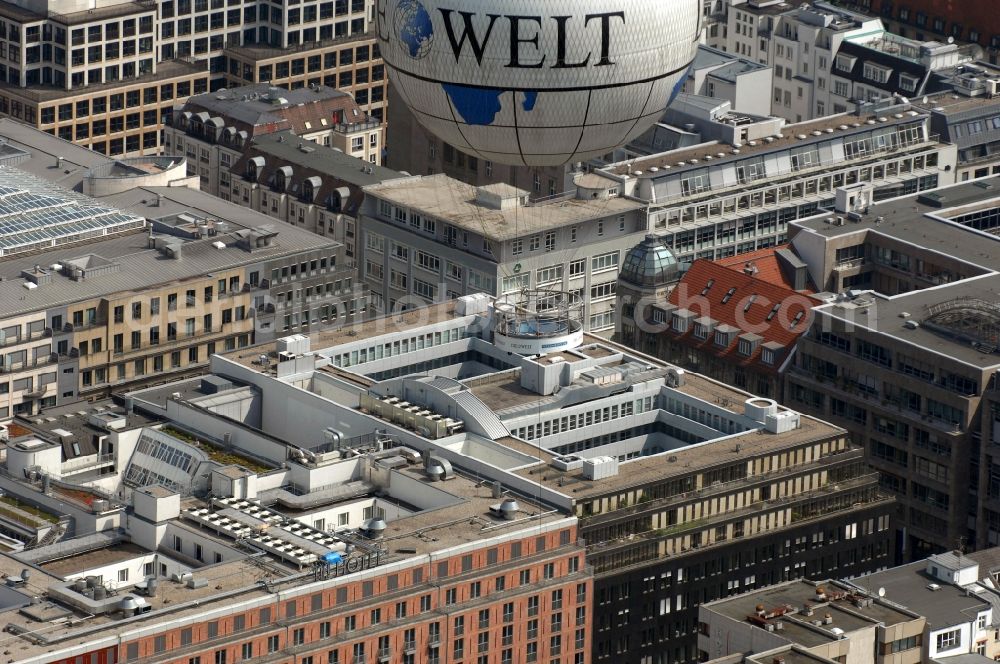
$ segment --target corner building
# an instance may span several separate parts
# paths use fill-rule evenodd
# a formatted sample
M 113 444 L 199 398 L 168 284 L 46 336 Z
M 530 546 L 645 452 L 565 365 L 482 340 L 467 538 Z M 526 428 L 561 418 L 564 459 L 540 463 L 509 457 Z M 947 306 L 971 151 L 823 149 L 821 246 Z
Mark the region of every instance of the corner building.
M 315 451 L 324 434 L 349 438 L 379 433 L 410 449 L 446 460 L 456 472 L 473 473 L 486 493 L 492 485 L 576 518 L 594 580 L 592 649 L 594 661 L 666 664 L 697 661 L 697 612 L 699 604 L 787 579 L 854 575 L 890 565 L 889 516 L 892 506 L 843 430 L 696 374 L 688 373 L 583 331 L 580 317 L 567 324 L 580 333 L 576 342 L 541 356 L 509 353 L 518 341 L 516 329 L 486 296 L 480 294 L 350 326 L 213 356 L 212 373 L 233 386 L 223 394 L 198 394 L 181 382 L 132 393 L 135 406 L 217 439 L 234 430 L 232 420 L 207 410 L 251 390 L 260 406 L 247 414 L 231 441 L 239 447 L 250 433 Z M 514 652 L 514 661 L 535 661 L 528 647 Z

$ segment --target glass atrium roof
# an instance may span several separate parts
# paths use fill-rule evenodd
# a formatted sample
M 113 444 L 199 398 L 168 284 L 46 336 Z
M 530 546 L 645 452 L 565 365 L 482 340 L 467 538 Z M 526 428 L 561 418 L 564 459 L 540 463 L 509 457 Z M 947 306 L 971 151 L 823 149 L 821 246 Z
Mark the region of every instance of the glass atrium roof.
M 144 218 L 102 205 L 93 200 L 71 191 L 59 188 L 46 181 L 14 168 L 0 167 L 0 257 L 75 242 L 145 226 Z
M 642 242 L 631 249 L 626 255 L 618 277 L 639 286 L 654 287 L 667 284 L 677 280 L 679 268 L 676 258 L 663 240 L 653 235 L 648 235 Z

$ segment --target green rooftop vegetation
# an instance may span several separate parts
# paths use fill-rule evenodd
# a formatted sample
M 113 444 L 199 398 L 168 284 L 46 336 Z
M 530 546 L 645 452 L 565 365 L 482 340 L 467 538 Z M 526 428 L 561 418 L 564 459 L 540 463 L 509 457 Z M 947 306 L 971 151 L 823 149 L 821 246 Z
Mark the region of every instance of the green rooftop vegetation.
M 15 507 L 16 510 L 7 509 L 0 504 L 0 514 L 19 523 L 32 526 L 37 524 L 30 523 L 21 512 L 27 513 L 41 520 L 54 524 L 59 522 L 59 517 L 46 511 L 20 501 L 15 498 L 8 496 L 0 496 L 0 502 Z
M 187 433 L 173 427 L 165 426 L 161 430 L 168 434 L 202 450 L 211 460 L 224 465 L 237 465 L 259 474 L 272 470 L 272 468 L 257 461 L 233 451 L 228 451 L 212 443 L 198 439 Z

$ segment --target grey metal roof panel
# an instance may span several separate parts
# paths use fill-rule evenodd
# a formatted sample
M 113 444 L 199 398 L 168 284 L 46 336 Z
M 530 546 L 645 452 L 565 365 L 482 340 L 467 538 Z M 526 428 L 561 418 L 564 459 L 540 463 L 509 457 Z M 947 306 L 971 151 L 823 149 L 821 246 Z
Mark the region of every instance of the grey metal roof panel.
M 275 244 L 248 252 L 235 246 L 218 249 L 213 246 L 214 237 L 184 243 L 183 258 L 179 260 L 164 259 L 156 250 L 147 248 L 147 234 L 135 233 L 81 245 L 65 247 L 28 256 L 0 261 L 0 306 L 8 316 L 39 311 L 117 292 L 130 291 L 325 247 L 335 250 L 339 243 L 291 225 L 281 225 Z M 188 212 L 229 222 L 232 230 L 268 231 L 273 219 L 251 209 L 245 208 L 197 190 L 172 187 L 152 187 L 135 189 L 102 199 L 102 203 L 146 217 L 156 217 Z M 19 277 L 21 270 L 30 269 L 36 264 L 47 266 L 94 253 L 121 265 L 118 272 L 80 281 L 73 281 L 61 275 L 54 275 L 51 283 L 29 290 Z M 154 205 L 158 193 L 160 204 Z

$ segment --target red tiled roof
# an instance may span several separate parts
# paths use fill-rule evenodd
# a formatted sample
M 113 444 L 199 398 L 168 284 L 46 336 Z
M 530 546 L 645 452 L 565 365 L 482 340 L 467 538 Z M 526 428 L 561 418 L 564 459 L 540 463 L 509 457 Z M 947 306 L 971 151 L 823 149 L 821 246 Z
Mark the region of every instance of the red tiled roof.
M 764 343 L 772 342 L 783 345 L 785 351 L 776 353 L 774 365 L 761 365 L 757 368 L 776 370 L 799 336 L 808 329 L 810 322 L 810 309 L 819 303 L 805 294 L 760 277 L 762 270 L 755 275 L 745 274 L 741 269 L 747 258 L 740 255 L 737 269 L 720 261 L 696 260 L 669 296 L 669 302 L 678 307 L 694 312 L 697 317 L 707 317 L 715 321 L 717 327 L 726 325 L 739 329 L 727 348 L 716 346 L 714 332 L 704 340 L 694 337 L 695 324 L 691 324 L 686 332 L 678 333 L 668 328 L 667 334 L 689 346 L 698 348 L 741 365 L 758 364 Z M 748 332 L 758 334 L 762 340 L 753 354 L 746 356 L 738 354 L 739 335 Z M 775 313 L 771 315 L 775 305 L 780 305 Z
M 786 276 L 782 270 L 776 254 L 778 250 L 788 248 L 788 245 L 782 245 L 720 259 L 714 262 L 720 265 L 743 272 L 744 267 L 751 262 L 757 269 L 755 277 L 761 280 L 793 290 L 794 285 Z M 815 291 L 807 289 L 799 292 L 811 294 Z

